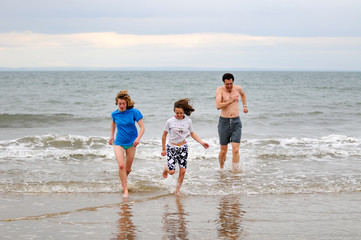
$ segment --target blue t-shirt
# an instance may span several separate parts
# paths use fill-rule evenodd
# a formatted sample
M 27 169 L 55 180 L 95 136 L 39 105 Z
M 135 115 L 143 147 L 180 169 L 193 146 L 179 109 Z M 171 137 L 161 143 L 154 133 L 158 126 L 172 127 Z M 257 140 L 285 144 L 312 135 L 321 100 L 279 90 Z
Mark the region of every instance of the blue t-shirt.
M 117 128 L 117 132 L 114 144 L 117 145 L 129 145 L 133 144 L 138 135 L 137 126 L 136 128 L 135 122 L 137 122 L 143 118 L 143 116 L 140 111 L 134 108 L 130 109 L 128 109 L 122 112 L 118 110 L 115 111 L 111 113 L 112 119 L 114 120 L 112 121 L 116 123 Z

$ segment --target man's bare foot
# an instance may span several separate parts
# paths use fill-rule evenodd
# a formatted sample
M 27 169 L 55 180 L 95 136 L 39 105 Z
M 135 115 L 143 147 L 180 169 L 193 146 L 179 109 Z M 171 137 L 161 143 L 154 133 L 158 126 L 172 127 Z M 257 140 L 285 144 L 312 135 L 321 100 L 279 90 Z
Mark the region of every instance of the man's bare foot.
M 224 168 L 225 160 L 226 159 L 219 159 L 220 167 L 220 169 L 223 169 Z
M 166 164 L 163 171 L 163 177 L 166 178 L 168 177 L 168 169 L 167 164 Z
M 178 192 L 177 190 L 176 195 L 179 197 L 183 196 L 179 190 Z
M 123 194 L 124 199 L 125 198 L 128 198 L 128 190 L 125 190 Z
M 233 172 L 236 173 L 238 173 L 240 171 L 239 166 L 239 164 L 237 163 L 232 163 L 233 168 Z

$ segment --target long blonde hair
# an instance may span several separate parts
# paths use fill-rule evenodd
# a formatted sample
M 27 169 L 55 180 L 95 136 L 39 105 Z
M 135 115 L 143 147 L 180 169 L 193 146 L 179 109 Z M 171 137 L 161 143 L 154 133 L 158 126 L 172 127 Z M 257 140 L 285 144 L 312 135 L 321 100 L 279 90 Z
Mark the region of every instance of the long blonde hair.
M 123 90 L 119 92 L 115 98 L 115 105 L 118 105 L 118 100 L 121 99 L 125 100 L 127 104 L 127 105 L 126 109 L 130 109 L 134 107 L 134 101 L 132 101 L 130 96 L 128 94 L 128 90 Z

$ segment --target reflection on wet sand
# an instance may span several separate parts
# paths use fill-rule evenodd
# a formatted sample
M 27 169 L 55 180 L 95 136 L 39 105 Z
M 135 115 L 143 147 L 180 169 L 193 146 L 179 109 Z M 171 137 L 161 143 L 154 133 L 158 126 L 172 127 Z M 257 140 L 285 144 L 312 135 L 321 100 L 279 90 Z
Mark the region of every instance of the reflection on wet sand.
M 240 200 L 238 196 L 225 196 L 220 199 L 218 208 L 219 212 L 217 221 L 216 219 L 218 232 L 218 236 L 223 239 L 244 239 L 244 234 L 243 230 L 242 221 L 245 211 L 242 211 L 241 208 Z
M 132 211 L 132 203 L 126 202 L 125 202 L 120 206 L 120 210 L 118 213 L 120 217 L 118 221 L 118 233 L 116 234 L 116 238 L 112 238 L 115 240 L 126 239 L 136 239 L 136 227 L 133 222 L 132 220 L 133 216 Z
M 176 209 L 172 210 L 168 204 L 165 205 L 165 210 L 163 216 L 163 235 L 162 239 L 188 239 L 187 222 L 186 218 L 188 214 L 189 213 L 185 213 L 181 197 L 176 197 Z

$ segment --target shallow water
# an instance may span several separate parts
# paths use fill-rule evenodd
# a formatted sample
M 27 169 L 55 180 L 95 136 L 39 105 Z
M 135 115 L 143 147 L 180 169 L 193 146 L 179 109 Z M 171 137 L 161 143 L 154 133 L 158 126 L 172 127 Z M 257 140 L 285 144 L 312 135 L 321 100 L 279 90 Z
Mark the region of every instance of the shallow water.
M 241 84 L 247 95 L 248 114 L 241 114 L 243 133 L 240 151 L 242 172 L 232 173 L 230 147 L 224 172 L 219 170 L 218 159 L 219 148 L 217 130 L 219 112 L 215 107 L 215 89 L 222 84 L 220 72 L 0 72 L 0 96 L 1 100 L 0 119 L 0 192 L 7 193 L 113 193 L 121 191 L 112 147 L 107 144 L 110 134 L 110 113 L 115 110 L 114 97 L 119 90 L 128 89 L 139 110 L 143 113 L 146 132 L 137 151 L 129 183 L 131 192 L 174 191 L 176 176 L 164 180 L 161 176 L 165 160 L 161 155 L 161 137 L 166 119 L 174 115 L 172 111 L 174 101 L 184 97 L 190 98 L 196 110 L 191 116 L 195 132 L 204 140 L 210 144 L 210 148 L 206 150 L 189 138 L 190 153 L 187 173 L 182 189 L 186 195 L 273 194 L 361 192 L 361 99 L 359 95 L 361 88 L 361 72 L 235 72 L 235 84 Z

